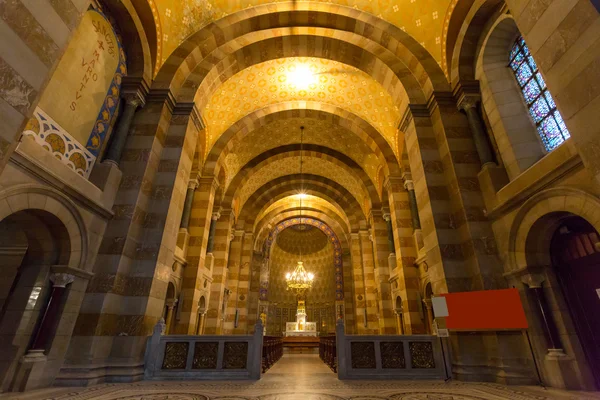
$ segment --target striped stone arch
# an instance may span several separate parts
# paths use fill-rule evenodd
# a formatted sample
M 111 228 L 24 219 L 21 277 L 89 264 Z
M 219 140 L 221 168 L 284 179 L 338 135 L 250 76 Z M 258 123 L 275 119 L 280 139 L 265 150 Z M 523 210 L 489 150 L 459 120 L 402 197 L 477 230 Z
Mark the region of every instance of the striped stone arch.
M 473 1 L 458 1 L 448 22 L 448 33 L 445 46 L 447 57 L 446 66 L 447 72 L 453 85 L 462 80 L 471 80 L 475 79 L 475 66 L 478 52 L 480 51 L 480 37 L 488 27 L 489 20 L 498 10 L 499 0 L 477 0 Z
M 238 121 L 226 130 L 217 140 L 207 155 L 202 175 L 216 175 L 221 167 L 220 161 L 232 150 L 234 141 L 246 136 L 255 130 L 274 121 L 295 117 L 304 117 L 322 120 L 338 125 L 357 135 L 382 161 L 386 174 L 401 175 L 398 161 L 394 152 L 387 141 L 376 128 L 360 117 L 353 113 L 336 106 L 312 101 L 302 102 L 289 101 L 271 105 L 251 113 Z
M 302 175 L 296 174 L 281 177 L 271 181 L 260 188 L 247 200 L 245 206 L 240 212 L 238 219 L 246 221 L 252 224 L 256 221 L 258 213 L 265 205 L 271 202 L 271 200 L 287 193 L 296 193 L 302 182 L 303 188 L 306 193 L 320 196 L 339 205 L 345 212 L 351 227 L 358 229 L 358 222 L 362 220 L 366 220 L 366 217 L 357 201 L 344 187 L 333 181 L 323 177 L 314 175 Z
M 343 216 L 331 209 L 326 207 L 308 207 L 303 205 L 302 210 L 299 206 L 282 205 L 267 213 L 257 220 L 257 229 L 260 230 L 267 224 L 272 224 L 272 222 L 284 214 L 292 216 L 298 216 L 301 214 L 306 217 L 311 213 L 319 213 L 328 217 L 328 222 L 333 226 L 339 227 L 340 231 L 345 235 L 349 234 L 350 230 L 348 223 Z
M 262 218 L 270 207 L 282 200 L 288 198 L 294 202 L 298 199 L 294 197 L 297 193 L 297 186 L 288 185 L 282 190 L 280 189 L 275 192 L 272 192 L 273 196 L 269 199 L 263 200 L 260 204 L 256 204 L 255 208 L 256 212 L 254 214 L 255 216 L 253 222 Z M 334 208 L 337 212 L 345 221 L 350 226 L 351 224 L 344 207 L 345 203 L 340 204 L 340 202 L 324 193 L 320 190 L 308 190 L 305 188 L 302 192 L 308 195 L 316 197 L 322 201 L 327 202 L 328 206 Z M 307 202 L 307 205 L 316 206 L 311 202 Z
M 272 38 L 280 37 L 305 26 L 311 32 L 324 27 L 323 36 L 318 36 L 312 39 L 316 42 L 326 41 L 329 36 L 339 35 L 352 44 L 351 35 L 358 38 L 353 40 L 361 50 L 368 50 L 389 62 L 390 70 L 399 72 L 395 80 L 389 80 L 388 84 L 396 86 L 398 78 L 409 79 L 405 86 L 411 88 L 416 80 L 427 98 L 433 90 L 448 90 L 449 86 L 440 67 L 435 60 L 417 41 L 404 31 L 390 23 L 368 13 L 344 6 L 326 4 L 314 1 L 290 2 L 260 5 L 231 14 L 206 26 L 186 39 L 166 61 L 156 79 L 157 87 L 170 88 L 176 93 L 184 86 L 191 73 L 200 67 L 198 74 L 193 76 L 192 90 L 199 85 L 206 75 L 203 71 L 209 71 L 213 69 L 225 47 L 242 48 L 241 44 L 254 42 L 248 35 L 257 34 Z M 250 53 L 243 53 L 238 56 L 239 60 L 253 57 Z M 340 55 L 340 51 L 330 51 L 328 58 Z M 284 51 L 282 47 L 274 47 L 280 54 Z M 336 49 L 328 44 L 327 48 Z M 409 69 L 407 74 L 404 65 Z
M 238 172 L 230 181 L 225 191 L 225 200 L 230 196 L 233 198 L 237 189 L 243 185 L 252 174 L 276 160 L 292 157 L 296 157 L 302 155 L 307 158 L 316 158 L 329 161 L 343 168 L 351 174 L 356 176 L 366 190 L 365 192 L 374 204 L 378 204 L 380 201 L 379 194 L 374 183 L 362 168 L 361 166 L 344 154 L 322 146 L 304 144 L 300 151 L 300 144 L 293 144 L 278 147 L 262 153 L 251 160 L 245 165 Z
M 321 221 L 313 218 L 303 218 L 296 218 L 288 219 L 279 223 L 275 227 L 270 233 L 265 243 L 265 254 L 270 254 L 269 251 L 278 233 L 292 226 L 303 224 L 312 226 L 321 230 L 328 238 L 332 244 L 334 249 L 335 286 L 336 292 L 336 300 L 344 300 L 343 279 L 342 251 L 340 242 L 336 234 L 328 225 Z M 266 300 L 267 298 L 268 286 L 266 287 L 261 286 L 260 291 L 260 300 Z

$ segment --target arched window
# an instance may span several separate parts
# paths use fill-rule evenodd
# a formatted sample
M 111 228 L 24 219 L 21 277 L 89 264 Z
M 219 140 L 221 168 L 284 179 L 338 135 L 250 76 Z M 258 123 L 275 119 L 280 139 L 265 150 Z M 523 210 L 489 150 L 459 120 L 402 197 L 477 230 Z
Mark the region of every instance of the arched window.
M 547 88 L 544 80 L 523 38 L 519 37 L 514 44 L 510 53 L 510 61 L 509 66 L 513 71 L 528 107 L 529 111 L 536 125 L 538 132 L 547 151 L 551 151 L 557 147 L 570 137 L 570 135 L 551 95 Z

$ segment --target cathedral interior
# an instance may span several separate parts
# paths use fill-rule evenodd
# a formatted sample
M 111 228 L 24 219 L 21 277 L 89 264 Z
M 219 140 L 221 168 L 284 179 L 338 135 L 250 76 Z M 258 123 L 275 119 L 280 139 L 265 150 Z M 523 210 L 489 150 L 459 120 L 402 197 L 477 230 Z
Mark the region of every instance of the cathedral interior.
M 407 399 L 598 399 L 600 387 L 600 49 L 600 0 L 0 0 L 0 367 L 0 397 L 27 399 Z M 514 293 L 527 325 L 508 329 L 499 322 L 493 329 L 453 329 L 451 295 Z M 251 372 L 257 364 L 259 380 L 218 386 L 245 368 Z M 466 309 L 475 320 L 479 304 L 473 300 Z M 448 319 L 437 308 L 442 300 L 448 307 Z M 513 307 L 501 302 L 492 306 L 505 311 Z

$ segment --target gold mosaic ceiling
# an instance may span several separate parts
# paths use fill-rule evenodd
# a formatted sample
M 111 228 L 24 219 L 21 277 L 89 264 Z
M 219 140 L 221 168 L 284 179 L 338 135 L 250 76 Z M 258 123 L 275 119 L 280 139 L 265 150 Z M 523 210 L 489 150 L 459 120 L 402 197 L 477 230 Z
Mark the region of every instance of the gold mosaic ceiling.
M 388 92 L 370 76 L 356 68 L 337 62 L 318 58 L 290 57 L 260 63 L 247 68 L 233 76 L 217 89 L 201 113 L 205 119 L 207 127 L 207 149 L 210 149 L 222 133 L 243 117 L 268 105 L 291 101 L 311 101 L 329 104 L 342 108 L 363 118 L 379 131 L 392 148 L 396 149 L 397 126 L 400 118 L 399 109 Z M 298 73 L 304 74 L 304 71 L 311 72 L 295 79 Z
M 316 5 L 320 6 L 331 5 L 334 12 L 336 5 L 345 6 L 372 14 L 395 25 L 409 34 L 426 49 L 440 63 L 443 56 L 443 37 L 447 28 L 446 20 L 448 11 L 452 9 L 454 1 L 450 0 L 318 0 L 310 2 L 299 1 L 300 6 Z M 184 39 L 209 23 L 241 10 L 262 4 L 275 3 L 289 3 L 289 0 L 276 0 L 272 1 L 260 0 L 148 0 L 153 12 L 159 41 L 158 45 L 157 70 L 170 54 L 182 43 Z
M 377 156 L 365 143 L 353 133 L 338 125 L 325 121 L 306 118 L 290 118 L 281 120 L 277 120 L 254 131 L 240 139 L 232 141 L 231 150 L 223 160 L 227 171 L 228 180 L 226 186 L 228 186 L 232 178 L 246 163 L 262 153 L 276 147 L 300 143 L 300 126 L 304 126 L 304 143 L 318 145 L 330 148 L 348 156 L 354 161 L 361 166 L 373 182 L 377 182 L 377 173 L 379 168 L 386 160 Z
M 258 214 L 257 221 L 258 221 L 263 217 L 273 211 L 285 206 L 286 209 L 297 208 L 307 209 L 311 208 L 318 209 L 322 211 L 329 210 L 332 214 L 336 214 L 342 218 L 349 225 L 348 221 L 343 211 L 328 201 L 312 195 L 303 195 L 302 200 L 301 204 L 299 194 L 294 194 L 280 199 L 267 207 Z

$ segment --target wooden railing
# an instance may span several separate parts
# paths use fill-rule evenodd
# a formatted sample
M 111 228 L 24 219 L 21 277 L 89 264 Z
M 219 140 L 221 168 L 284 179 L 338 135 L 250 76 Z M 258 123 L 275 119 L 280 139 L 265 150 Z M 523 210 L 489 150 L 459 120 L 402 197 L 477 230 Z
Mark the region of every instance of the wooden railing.
M 323 362 L 329 366 L 333 371 L 333 372 L 337 372 L 337 361 L 336 340 L 336 336 L 326 336 L 320 337 L 319 348 L 319 356 Z
M 149 339 L 146 350 L 144 375 L 145 379 L 156 380 L 205 380 L 260 379 L 261 373 L 261 354 L 263 347 L 263 328 L 261 320 L 257 322 L 254 335 L 204 335 L 200 336 L 184 335 L 163 335 L 165 325 L 163 319 L 155 326 L 153 334 Z
M 283 341 L 281 337 L 266 336 L 263 338 L 262 359 L 262 372 L 265 372 L 282 357 L 283 353 Z
M 442 379 L 447 378 L 448 373 L 439 338 L 431 335 L 345 335 L 343 321 L 338 319 L 336 330 L 337 371 L 339 379 Z

